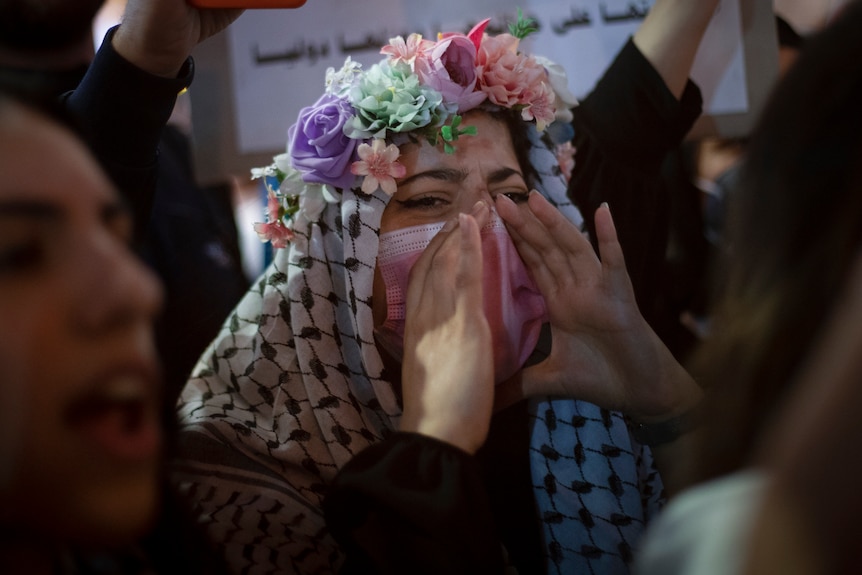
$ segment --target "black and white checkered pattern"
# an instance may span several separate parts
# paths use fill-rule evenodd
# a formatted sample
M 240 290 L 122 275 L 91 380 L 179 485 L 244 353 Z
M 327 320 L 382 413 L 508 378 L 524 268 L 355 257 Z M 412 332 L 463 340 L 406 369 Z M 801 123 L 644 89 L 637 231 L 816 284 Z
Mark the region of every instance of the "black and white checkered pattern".
M 340 204 L 328 204 L 316 223 L 299 223 L 290 247 L 278 251 L 271 266 L 238 305 L 200 361 L 179 402 L 181 457 L 175 471 L 177 480 L 199 506 L 203 522 L 236 573 L 333 573 L 341 563 L 341 553 L 326 528 L 320 506 L 327 485 L 338 469 L 363 448 L 382 439 L 396 427 L 401 412 L 373 338 L 371 298 L 380 219 L 388 198 L 382 191 L 367 196 L 357 186 L 343 192 Z M 532 467 L 540 516 L 544 518 L 546 547 L 552 572 L 607 573 L 602 557 L 611 557 L 624 566 L 647 516 L 645 503 L 662 487 L 650 470 L 649 454 L 631 443 L 621 416 L 572 400 L 533 401 Z M 566 185 L 552 150 L 532 130 L 531 160 L 540 177 L 532 184 L 580 227 L 583 217 L 566 196 Z M 574 413 L 588 419 L 590 424 L 575 425 Z

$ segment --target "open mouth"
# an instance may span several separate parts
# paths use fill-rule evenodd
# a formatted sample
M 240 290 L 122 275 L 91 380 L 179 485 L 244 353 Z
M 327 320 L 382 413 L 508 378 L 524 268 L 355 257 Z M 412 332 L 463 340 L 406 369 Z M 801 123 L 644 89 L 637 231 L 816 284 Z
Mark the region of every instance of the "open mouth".
M 125 375 L 110 380 L 76 398 L 65 412 L 65 421 L 90 442 L 114 457 L 126 460 L 146 460 L 156 456 L 160 448 L 161 434 L 156 399 L 152 390 L 152 383 L 141 377 Z

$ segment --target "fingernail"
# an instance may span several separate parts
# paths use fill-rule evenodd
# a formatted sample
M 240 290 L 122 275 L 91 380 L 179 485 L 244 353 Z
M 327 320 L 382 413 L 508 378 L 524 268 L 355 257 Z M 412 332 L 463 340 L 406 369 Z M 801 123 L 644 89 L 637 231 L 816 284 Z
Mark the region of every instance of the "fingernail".
M 474 205 L 471 211 L 471 215 L 476 216 L 482 212 L 482 211 L 488 207 L 484 200 L 478 200 Z

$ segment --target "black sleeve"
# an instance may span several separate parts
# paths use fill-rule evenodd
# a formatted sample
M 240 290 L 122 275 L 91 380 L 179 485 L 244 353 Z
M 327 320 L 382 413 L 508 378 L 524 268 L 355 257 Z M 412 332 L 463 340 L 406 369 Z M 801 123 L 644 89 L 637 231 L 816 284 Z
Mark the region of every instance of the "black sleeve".
M 341 573 L 395 574 L 499 574 L 504 572 L 503 548 L 496 534 L 488 499 L 483 487 L 476 461 L 472 456 L 448 444 L 420 434 L 397 433 L 384 441 L 365 449 L 340 470 L 330 487 L 323 505 L 328 527 L 345 552 L 348 559 Z
M 115 31 L 116 26 L 108 32 L 86 74 L 76 90 L 65 95 L 65 105 L 75 119 L 83 138 L 114 182 L 133 211 L 138 239 L 145 228 L 151 212 L 157 176 L 157 161 L 160 136 L 174 108 L 178 93 L 190 85 L 194 74 L 193 60 L 189 58 L 176 78 L 164 78 L 152 75 L 136 67 L 114 51 L 111 40 Z
M 674 97 L 658 73 L 629 39 L 591 93 L 573 110 L 575 135 L 576 163 L 569 186 L 570 197 L 584 215 L 590 236 L 596 248 L 593 214 L 602 202 L 607 202 L 610 207 L 641 312 L 650 322 L 659 275 L 663 265 L 669 225 L 669 198 L 662 176 L 662 164 L 669 152 L 679 146 L 701 112 L 702 102 L 699 88 L 689 80 L 680 99 Z

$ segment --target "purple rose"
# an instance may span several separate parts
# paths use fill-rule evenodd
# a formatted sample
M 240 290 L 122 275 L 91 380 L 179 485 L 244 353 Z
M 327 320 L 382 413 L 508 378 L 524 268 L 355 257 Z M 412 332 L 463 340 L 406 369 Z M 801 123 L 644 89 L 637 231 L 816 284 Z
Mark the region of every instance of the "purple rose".
M 329 184 L 343 189 L 351 186 L 355 179 L 350 169 L 359 141 L 346 136 L 343 131 L 343 127 L 355 113 L 348 100 L 325 93 L 316 103 L 301 110 L 297 122 L 288 129 L 288 150 L 292 166 L 302 173 L 302 180 L 308 183 Z
M 455 104 L 459 113 L 463 113 L 481 104 L 487 98 L 484 93 L 475 89 L 477 81 L 476 64 L 477 50 L 472 40 L 465 35 L 454 34 L 437 41 L 431 50 L 416 60 L 416 72 L 422 83 L 442 93 L 444 104 Z

